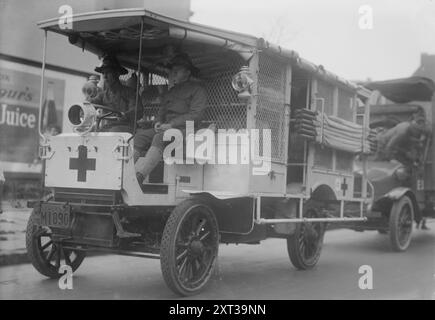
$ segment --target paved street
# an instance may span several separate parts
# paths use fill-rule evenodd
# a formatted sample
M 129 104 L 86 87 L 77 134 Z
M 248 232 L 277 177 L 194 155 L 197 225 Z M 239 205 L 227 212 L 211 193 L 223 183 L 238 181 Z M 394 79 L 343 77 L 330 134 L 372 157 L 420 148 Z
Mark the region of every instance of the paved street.
M 338 230 L 327 232 L 324 249 L 318 267 L 311 271 L 297 271 L 292 267 L 288 258 L 284 240 L 269 239 L 260 245 L 220 246 L 219 269 L 207 290 L 193 299 L 385 299 L 435 299 L 435 222 L 429 222 L 430 231 L 416 231 L 411 246 L 406 253 L 394 253 L 389 250 L 388 237 L 372 232 L 359 233 L 346 230 Z M 57 280 L 47 280 L 27 264 L 0 268 L 0 299 L 171 299 L 178 298 L 166 286 L 161 276 L 159 261 L 117 256 L 88 257 L 74 275 L 73 290 L 59 290 Z M 359 275 L 358 270 L 361 265 L 370 265 L 373 269 L 373 290 L 361 290 L 358 286 Z

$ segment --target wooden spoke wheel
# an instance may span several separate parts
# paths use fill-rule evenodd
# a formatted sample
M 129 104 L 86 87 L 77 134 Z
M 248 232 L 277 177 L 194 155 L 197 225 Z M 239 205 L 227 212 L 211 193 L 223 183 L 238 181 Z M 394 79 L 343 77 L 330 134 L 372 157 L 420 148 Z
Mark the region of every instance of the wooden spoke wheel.
M 67 265 L 71 266 L 72 272 L 76 271 L 85 258 L 85 251 L 74 250 L 63 248 L 61 244 L 57 243 L 52 240 L 52 233 L 50 229 L 51 228 L 39 226 L 35 224 L 35 215 L 32 211 L 27 225 L 26 236 L 26 243 L 27 253 L 30 260 L 35 269 L 45 276 L 52 278 L 59 278 L 62 274 L 59 273 L 59 268 L 63 265 Z
M 287 248 L 290 259 L 293 265 L 298 269 L 305 270 L 313 268 L 319 260 L 322 248 L 325 229 L 325 224 L 320 222 L 307 222 L 305 223 L 298 223 L 294 232 L 287 239 Z M 319 216 L 315 208 L 307 210 L 304 216 L 308 218 L 314 218 Z
M 163 277 L 169 288 L 179 295 L 187 296 L 196 294 L 204 288 L 210 279 L 218 253 L 219 240 L 218 225 L 214 214 L 212 210 L 202 198 L 193 198 L 184 201 L 175 208 L 171 214 L 164 228 L 161 246 L 161 268 Z
M 413 204 L 411 200 L 408 196 L 402 196 L 399 200 L 394 202 L 390 212 L 389 222 L 389 226 L 390 242 L 393 250 L 399 252 L 404 251 L 408 248 L 411 241 L 411 237 L 413 228 L 414 214 L 414 209 Z

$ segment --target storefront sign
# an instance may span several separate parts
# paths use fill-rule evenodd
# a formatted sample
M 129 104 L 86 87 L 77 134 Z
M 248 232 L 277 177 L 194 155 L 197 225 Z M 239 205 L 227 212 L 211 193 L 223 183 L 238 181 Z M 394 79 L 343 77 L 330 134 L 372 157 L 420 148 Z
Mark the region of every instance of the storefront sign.
M 0 162 L 27 163 L 33 163 L 38 162 L 37 155 L 39 138 L 38 133 L 38 113 L 40 89 L 40 76 L 30 73 L 4 68 L 0 68 Z M 64 100 L 65 86 L 65 80 L 50 78 L 45 78 L 45 90 L 44 97 L 42 127 L 43 132 L 49 132 L 53 127 L 57 127 L 59 132 L 62 127 L 62 116 Z

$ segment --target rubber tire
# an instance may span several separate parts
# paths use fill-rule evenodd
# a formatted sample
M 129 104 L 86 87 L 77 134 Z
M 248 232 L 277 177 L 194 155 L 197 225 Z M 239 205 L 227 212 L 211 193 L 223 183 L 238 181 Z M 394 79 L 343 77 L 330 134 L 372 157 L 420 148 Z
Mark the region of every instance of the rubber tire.
M 301 230 L 303 223 L 298 223 L 295 230 L 293 234 L 290 235 L 287 239 L 287 249 L 290 260 L 294 267 L 300 270 L 308 270 L 314 268 L 319 261 L 323 245 L 323 241 L 325 232 L 325 224 L 321 223 L 322 231 L 321 239 L 318 251 L 315 256 L 312 260 L 308 262 L 303 258 L 299 249 L 298 240 Z M 307 209 L 307 212 L 312 210 L 316 212 L 316 217 L 318 212 L 313 208 L 309 208 L 311 209 Z
M 400 198 L 399 200 L 394 202 L 390 211 L 389 224 L 389 228 L 390 242 L 392 250 L 398 252 L 402 252 L 408 249 L 412 236 L 413 225 L 414 219 L 414 207 L 412 202 L 410 198 L 405 195 Z M 408 239 L 406 245 L 401 245 L 398 238 L 398 231 L 397 227 L 401 209 L 404 205 L 409 205 L 411 212 L 411 231 Z
M 27 254 L 30 261 L 36 270 L 43 275 L 49 278 L 55 279 L 63 276 L 57 271 L 60 269 L 50 264 L 41 256 L 37 241 L 35 241 L 34 233 L 38 231 L 42 227 L 35 225 L 35 215 L 33 210 L 27 223 L 26 234 L 26 244 Z M 71 266 L 72 272 L 76 271 L 83 261 L 86 255 L 86 251 L 75 251 L 77 256 L 74 260 Z
M 200 293 L 208 284 L 215 267 L 218 254 L 219 238 L 218 224 L 215 216 L 212 210 L 202 198 L 192 198 L 183 201 L 177 206 L 173 210 L 167 221 L 163 232 L 160 250 L 160 258 L 162 275 L 168 287 L 175 293 L 181 296 L 191 296 Z M 216 256 L 211 267 L 208 271 L 208 274 L 200 286 L 192 290 L 185 288 L 179 283 L 176 271 L 174 250 L 178 229 L 191 208 L 198 205 L 203 206 L 207 208 L 211 214 L 210 217 L 216 233 L 217 234 L 216 249 Z

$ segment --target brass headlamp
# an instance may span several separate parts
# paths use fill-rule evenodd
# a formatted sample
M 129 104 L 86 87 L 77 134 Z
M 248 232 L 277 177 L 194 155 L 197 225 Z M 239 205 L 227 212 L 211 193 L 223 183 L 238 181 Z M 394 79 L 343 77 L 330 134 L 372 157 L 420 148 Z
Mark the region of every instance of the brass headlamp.
M 78 133 L 84 135 L 88 133 L 93 129 L 96 122 L 97 116 L 97 111 L 93 104 L 88 102 L 83 102 L 83 105 L 78 105 L 78 104 L 71 106 L 68 112 L 68 117 L 69 121 L 73 124 L 73 131 Z
M 232 81 L 232 86 L 238 93 L 238 97 L 241 99 L 249 99 L 251 96 L 251 87 L 254 82 L 252 79 L 249 68 L 248 66 L 243 66 L 237 74 L 233 76 Z

